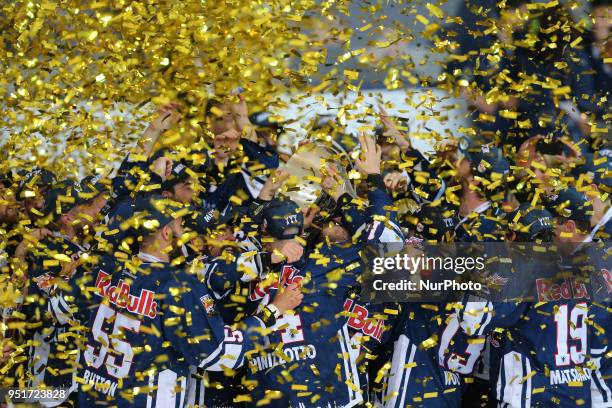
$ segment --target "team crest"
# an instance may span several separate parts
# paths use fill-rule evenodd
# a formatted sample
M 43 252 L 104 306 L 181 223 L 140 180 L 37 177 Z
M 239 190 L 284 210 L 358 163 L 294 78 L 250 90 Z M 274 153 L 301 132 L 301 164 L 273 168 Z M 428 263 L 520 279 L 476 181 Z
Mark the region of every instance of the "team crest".
M 209 295 L 205 295 L 199 298 L 206 312 L 209 316 L 214 316 L 216 313 L 214 300 Z
M 55 277 L 50 273 L 46 273 L 40 276 L 39 276 L 32 279 L 37 285 L 39 289 L 43 291 L 48 293 L 55 283 Z

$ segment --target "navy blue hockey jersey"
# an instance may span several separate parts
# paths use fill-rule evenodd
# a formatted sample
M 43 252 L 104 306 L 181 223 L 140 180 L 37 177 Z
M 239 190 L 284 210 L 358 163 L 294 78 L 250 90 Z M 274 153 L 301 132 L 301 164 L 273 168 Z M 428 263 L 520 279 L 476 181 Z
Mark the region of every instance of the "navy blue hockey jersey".
M 246 352 L 265 340 L 263 333 L 264 323 L 255 316 L 244 319 L 239 330 L 224 324 L 216 309 L 214 300 L 207 288 L 192 275 L 144 255 L 145 260 L 136 270 L 128 268 L 112 271 L 98 270 L 95 279 L 96 295 L 101 299 L 98 308 L 92 312 L 88 325 L 89 330 L 82 369 L 79 373 L 79 380 L 82 384 L 79 399 L 83 407 L 107 401 L 120 407 L 183 407 L 187 391 L 187 380 L 190 365 L 210 370 L 236 367 L 242 364 Z
M 58 285 L 64 285 L 76 275 L 81 274 L 85 267 L 84 265 L 70 271 L 64 268 L 70 264 L 86 257 L 88 249 L 58 233 L 53 234 L 39 241 L 30 254 L 29 271 L 30 283 L 22 312 L 29 317 L 29 324 L 38 329 L 31 331 L 30 359 L 29 363 L 31 378 L 29 386 L 34 387 L 48 386 L 58 388 L 77 389 L 74 380 L 74 373 L 79 362 L 80 355 L 74 332 L 69 325 L 58 324 L 54 311 L 68 306 L 63 302 L 58 302 L 54 295 Z M 54 403 L 45 403 L 46 406 L 54 406 Z
M 439 365 L 438 356 L 450 341 L 456 341 L 459 334 L 452 326 L 447 326 L 447 319 L 449 312 L 445 310 L 445 303 L 434 304 L 414 303 L 401 303 L 402 312 L 394 329 L 391 341 L 385 355 L 387 363 L 381 367 L 375 375 L 384 379 L 376 391 L 376 405 L 387 408 L 420 407 L 461 407 L 461 397 L 465 379 L 460 375 Z
M 451 344 L 441 361 L 447 368 L 470 375 L 478 358 L 478 349 L 484 346 L 485 336 L 493 330 L 503 333 L 491 339 L 491 381 L 497 400 L 506 406 L 515 407 L 545 406 L 558 404 L 562 406 L 577 405 L 591 406 L 592 379 L 600 370 L 594 370 L 593 358 L 602 352 L 601 340 L 596 335 L 598 328 L 610 323 L 609 317 L 600 312 L 596 313 L 592 297 L 592 289 L 588 283 L 580 281 L 576 270 L 573 274 L 556 277 L 543 277 L 535 279 L 537 302 L 495 303 L 476 299 L 468 300 L 454 318 L 453 326 L 472 337 L 467 343 L 472 350 L 466 354 L 466 343 Z M 523 266 L 530 269 L 535 277 L 534 268 L 542 269 L 542 262 L 526 262 Z M 605 359 L 600 363 L 605 367 Z

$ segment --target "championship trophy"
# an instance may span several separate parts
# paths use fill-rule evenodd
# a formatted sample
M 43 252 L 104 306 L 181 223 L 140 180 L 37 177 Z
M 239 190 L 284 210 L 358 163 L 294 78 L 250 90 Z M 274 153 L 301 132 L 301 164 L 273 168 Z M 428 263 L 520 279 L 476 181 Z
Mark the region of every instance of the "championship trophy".
M 356 198 L 355 188 L 349 177 L 349 172 L 352 168 L 352 160 L 346 151 L 335 141 L 324 142 L 317 140 L 311 140 L 301 144 L 286 163 L 284 169 L 292 178 L 292 184 L 284 194 L 302 208 L 315 204 L 319 207 L 321 211 L 330 213 L 335 207 L 335 200 L 323 190 L 322 185 L 324 179 L 330 175 L 329 168 L 333 167 L 337 173 L 336 181 L 340 184 L 336 188 Z

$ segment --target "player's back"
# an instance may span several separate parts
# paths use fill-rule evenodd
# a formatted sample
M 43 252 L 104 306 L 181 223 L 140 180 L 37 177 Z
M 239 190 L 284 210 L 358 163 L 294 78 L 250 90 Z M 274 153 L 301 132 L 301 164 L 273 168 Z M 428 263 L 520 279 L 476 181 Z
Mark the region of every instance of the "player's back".
M 394 328 L 391 340 L 387 345 L 387 352 L 384 356 L 388 363 L 375 373 L 375 378 L 382 379 L 382 383 L 374 385 L 373 391 L 376 395 L 376 406 L 383 407 L 458 407 L 461 403 L 461 393 L 464 380 L 458 373 L 454 373 L 440 366 L 438 362 L 439 349 L 446 346 L 451 339 L 456 341 L 459 334 L 446 324 L 445 303 L 432 304 L 407 302 L 401 304 L 401 313 Z
M 588 401 L 591 373 L 587 357 L 591 354 L 588 318 L 590 308 L 589 303 L 572 300 L 533 304 L 525 304 L 521 319 L 507 331 L 500 341 L 492 341 L 492 355 L 497 357 L 492 359 L 492 364 L 500 364 L 492 368 L 493 377 L 492 381 L 498 399 L 517 407 L 528 406 L 543 406 L 558 400 L 578 404 Z M 503 314 L 503 306 L 497 306 L 497 313 Z
M 294 265 L 285 265 L 282 269 L 283 280 L 288 284 L 299 283 L 305 296 L 302 305 L 296 309 L 294 314 L 286 314 L 278 320 L 270 336 L 270 347 L 249 357 L 248 379 L 257 385 L 251 390 L 253 403 L 267 397 L 272 390 L 279 392 L 269 403 L 270 407 L 293 407 L 356 406 L 365 400 L 364 389 L 356 362 L 360 345 L 352 343 L 344 305 L 349 287 L 355 284 L 360 269 L 358 250 L 353 246 L 322 246 L 320 251 L 302 263 Z M 271 299 L 277 287 L 266 289 Z M 323 264 L 319 263 L 324 258 L 329 261 Z M 290 377 L 285 374 L 290 366 Z M 382 332 L 383 324 L 376 329 Z
M 594 307 L 591 288 L 577 264 L 570 266 L 549 261 L 532 253 L 530 257 L 515 258 L 518 267 L 529 284 L 533 283 L 535 296 L 528 301 L 491 302 L 473 298 L 463 303 L 462 310 L 458 312 L 456 325 L 472 337 L 471 344 L 484 344 L 484 337 L 495 329 L 490 338 L 491 383 L 497 401 L 510 407 L 533 407 L 557 405 L 589 405 L 593 363 L 589 360 L 598 346 L 595 333 L 606 322 L 593 313 Z M 446 354 L 444 365 L 463 374 L 471 374 L 479 354 L 456 352 L 462 345 L 450 344 Z
M 493 304 L 494 314 L 492 324 L 505 329 L 501 336 L 494 336 L 491 342 L 493 385 L 498 400 L 516 407 L 549 405 L 559 401 L 563 404 L 588 404 L 594 365 L 589 361 L 598 348 L 597 332 L 599 327 L 606 327 L 607 316 L 595 312 L 594 295 L 591 278 L 595 276 L 590 269 L 599 262 L 597 254 L 585 259 L 577 252 L 551 269 L 553 274 L 542 271 L 548 264 L 534 257 L 529 261 L 524 261 L 524 269 L 532 271 L 535 281 L 536 302 Z
M 490 328 L 497 327 L 496 334 L 490 337 L 491 351 L 491 382 L 497 400 L 511 407 L 547 406 L 558 401 L 568 404 L 579 405 L 589 402 L 592 368 L 589 357 L 592 353 L 593 341 L 593 323 L 590 319 L 592 304 L 585 299 L 559 299 L 551 302 L 495 303 L 466 303 L 464 316 L 471 314 L 468 332 L 482 336 Z M 450 356 L 449 363 L 452 368 L 463 367 L 473 367 L 473 356 L 467 356 L 467 361 L 458 361 L 463 359 L 461 354 Z M 472 369 L 466 369 L 468 374 Z M 488 312 L 480 313 L 483 309 Z
M 161 263 L 141 264 L 135 273 L 127 269 L 114 271 L 98 270 L 95 277 L 95 296 L 100 298 L 100 304 L 92 313 L 88 326 L 89 330 L 80 379 L 85 385 L 81 386 L 80 400 L 84 407 L 107 400 L 112 405 L 122 407 L 134 406 L 151 407 L 181 407 L 185 398 L 186 378 L 189 373 L 188 364 L 181 351 L 180 337 L 190 338 L 184 331 L 191 319 L 191 310 L 185 310 L 181 295 L 198 287 L 198 281 L 180 270 Z M 210 336 L 203 327 L 201 336 Z M 194 307 L 193 313 L 203 313 L 199 309 Z

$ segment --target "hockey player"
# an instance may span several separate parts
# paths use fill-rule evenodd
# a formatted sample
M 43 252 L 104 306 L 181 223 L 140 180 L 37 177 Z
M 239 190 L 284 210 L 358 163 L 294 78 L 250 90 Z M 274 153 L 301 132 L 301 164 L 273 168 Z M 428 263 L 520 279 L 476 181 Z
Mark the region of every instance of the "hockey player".
M 590 204 L 584 196 L 571 189 L 559 193 L 549 207 L 555 216 L 555 234 L 554 241 L 564 261 L 560 264 L 550 263 L 550 257 L 536 257 L 539 252 L 533 251 L 531 259 L 522 261 L 520 267 L 527 268 L 527 275 L 535 277 L 537 302 L 496 303 L 473 299 L 466 301 L 451 324 L 473 338 L 467 342 L 468 352 L 464 351 L 465 344 L 450 344 L 439 361 L 448 368 L 464 374 L 471 374 L 478 355 L 477 349 L 484 344 L 484 336 L 495 328 L 505 329 L 493 353 L 500 356 L 497 361 L 492 360 L 491 369 L 493 391 L 498 402 L 510 407 L 544 406 L 554 404 L 565 406 L 573 405 L 604 406 L 591 404 L 593 366 L 590 358 L 601 345 L 600 341 L 592 334 L 609 321 L 598 318 L 592 303 L 592 286 L 583 278 L 590 277 L 574 262 L 577 253 L 588 241 L 589 222 L 591 214 Z
M 501 208 L 494 208 L 493 203 L 504 197 L 500 192 L 504 178 L 511 168 L 499 148 L 487 145 L 477 146 L 470 146 L 468 140 L 462 139 L 457 151 L 457 177 L 461 182 L 461 193 L 458 214 L 460 220 L 456 226 L 457 241 L 498 241 L 503 239 L 505 232 Z M 497 194 L 497 200 L 490 199 Z
M 400 304 L 401 312 L 393 328 L 388 343 L 374 374 L 376 381 L 373 391 L 375 395 L 375 407 L 400 408 L 408 406 L 419 407 L 459 407 L 461 403 L 462 391 L 465 379 L 438 364 L 438 353 L 448 336 L 446 323 L 450 312 L 444 303 L 405 302 Z M 417 236 L 407 241 L 420 248 L 419 242 L 448 242 L 453 240 L 456 219 L 442 216 L 446 212 L 439 207 L 424 205 L 414 216 L 419 220 L 416 226 Z
M 239 102 L 235 103 L 228 101 L 212 100 L 207 103 L 205 114 L 209 128 L 213 134 L 213 152 L 204 152 L 206 157 L 205 172 L 206 176 L 205 191 L 200 194 L 200 198 L 209 206 L 221 212 L 229 211 L 230 207 L 248 206 L 253 199 L 257 198 L 271 170 L 277 168 L 279 164 L 278 154 L 274 151 L 258 144 L 257 136 L 254 126 L 250 123 L 246 101 L 243 95 L 239 95 Z
M 266 342 L 266 327 L 275 324 L 275 311 L 283 313 L 299 304 L 303 296 L 295 286 L 280 293 L 272 303 L 275 309 L 264 309 L 259 315 L 243 318 L 239 328 L 227 326 L 219 315 L 212 294 L 195 277 L 169 264 L 179 248 L 178 243 L 183 233 L 181 214 L 170 201 L 156 197 L 139 207 L 138 217 L 143 235 L 139 247 L 138 261 L 133 264 L 116 264 L 114 270 L 95 269 L 95 294 L 100 300 L 98 308 L 94 310 L 88 324 L 89 330 L 83 367 L 79 373 L 79 380 L 82 384 L 79 397 L 81 406 L 90 406 L 106 401 L 120 407 L 142 406 L 159 407 L 182 407 L 186 397 L 186 385 L 190 364 L 212 371 L 236 367 L 243 363 L 245 353 Z
M 35 387 L 50 386 L 68 389 L 67 395 L 77 387 L 73 375 L 79 360 L 78 342 L 74 341 L 74 334 L 69 326 L 58 325 L 51 317 L 54 311 L 59 310 L 66 312 L 68 307 L 65 302 L 50 301 L 55 287 L 72 279 L 79 268 L 85 268 L 87 263 L 95 262 L 95 257 L 91 256 L 90 249 L 95 225 L 99 222 L 98 216 L 105 201 L 92 198 L 83 192 L 78 184 L 66 181 L 54 186 L 46 193 L 40 213 L 46 215 L 38 220 L 44 222 L 48 228 L 35 231 L 32 242 L 26 241 L 22 242 L 16 251 L 16 256 L 28 264 L 28 277 L 30 283 L 25 292 L 23 308 L 22 312 L 34 317 L 30 323 L 32 330 L 30 353 L 30 367 L 31 371 L 30 386 Z M 44 406 L 55 406 L 63 401 L 44 402 Z
M 297 262 L 302 256 L 304 249 L 294 238 L 302 230 L 302 214 L 294 203 L 288 200 L 273 199 L 274 194 L 288 176 L 277 170 L 274 175 L 268 178 L 259 195 L 247 208 L 242 208 L 239 228 L 233 229 L 229 226 L 220 227 L 220 231 L 213 232 L 204 251 L 204 255 L 194 261 L 190 267 L 195 269 L 217 303 L 219 312 L 226 322 L 234 322 L 257 311 L 259 297 L 252 298 L 253 294 L 261 291 L 262 281 L 273 282 L 275 274 L 271 273 L 281 264 Z M 241 383 L 246 367 L 239 370 L 226 370 L 222 372 L 205 372 L 200 369 L 193 374 L 190 386 L 190 403 L 210 407 L 225 407 L 240 406 L 235 400 L 243 391 Z M 208 392 L 203 392 L 207 380 Z

